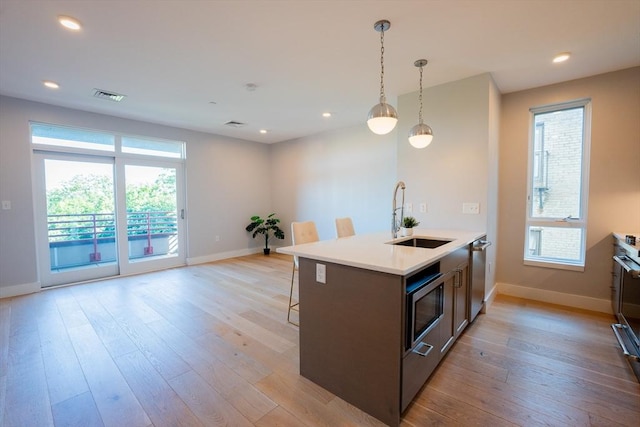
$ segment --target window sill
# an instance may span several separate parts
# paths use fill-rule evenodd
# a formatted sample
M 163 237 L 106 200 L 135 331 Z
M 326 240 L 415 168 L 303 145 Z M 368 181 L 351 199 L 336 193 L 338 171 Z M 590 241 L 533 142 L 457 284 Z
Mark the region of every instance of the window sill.
M 548 260 L 540 260 L 524 259 L 524 265 L 538 267 L 556 269 L 566 270 L 573 271 L 584 272 L 585 266 L 582 264 L 571 264 L 559 262 L 555 262 Z

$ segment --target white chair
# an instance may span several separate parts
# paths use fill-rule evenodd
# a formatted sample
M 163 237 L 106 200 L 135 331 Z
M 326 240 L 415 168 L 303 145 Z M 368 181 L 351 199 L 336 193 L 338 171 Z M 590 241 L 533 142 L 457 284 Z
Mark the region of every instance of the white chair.
M 315 242 L 319 241 L 317 230 L 314 221 L 307 221 L 305 222 L 292 222 L 291 227 L 292 244 L 294 245 Z M 297 311 L 299 312 L 299 302 L 293 303 L 293 291 L 295 270 L 299 268 L 297 256 L 293 256 L 293 264 L 289 302 L 287 321 L 297 326 L 300 324 L 291 321 L 290 317 L 291 311 L 297 307 Z
M 336 218 L 335 223 L 336 229 L 336 233 L 338 238 L 346 237 L 355 235 L 355 232 L 352 221 L 350 217 L 345 217 L 343 218 Z

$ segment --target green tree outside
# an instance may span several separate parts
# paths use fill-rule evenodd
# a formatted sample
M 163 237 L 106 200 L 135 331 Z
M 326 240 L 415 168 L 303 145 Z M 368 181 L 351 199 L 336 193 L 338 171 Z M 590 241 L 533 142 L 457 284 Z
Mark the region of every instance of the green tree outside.
M 47 191 L 47 215 L 71 215 L 106 214 L 99 216 L 100 237 L 113 237 L 115 231 L 114 220 L 114 184 L 111 177 L 95 174 L 83 174 L 75 176 L 58 187 Z M 147 227 L 147 212 L 160 212 L 164 214 L 150 214 L 155 233 L 176 232 L 176 177 L 173 170 L 164 171 L 151 183 L 127 184 L 126 195 L 126 203 L 128 215 L 128 234 L 145 234 Z M 72 234 L 71 236 L 61 237 L 54 240 L 73 240 L 92 237 L 93 224 L 79 221 L 70 223 L 50 224 L 50 237 L 61 234 Z M 85 221 L 92 217 L 83 216 L 80 220 Z M 65 227 L 68 230 L 58 230 Z

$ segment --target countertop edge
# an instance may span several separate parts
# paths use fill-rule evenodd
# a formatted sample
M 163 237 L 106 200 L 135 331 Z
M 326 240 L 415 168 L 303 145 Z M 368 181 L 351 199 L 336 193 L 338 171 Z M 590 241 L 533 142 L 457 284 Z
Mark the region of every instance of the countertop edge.
M 401 237 L 394 239 L 386 232 L 353 236 L 340 239 L 323 240 L 318 242 L 277 248 L 276 252 L 315 260 L 401 276 L 405 276 L 433 263 L 461 248 L 486 235 L 486 231 L 448 230 L 428 229 L 416 229 L 413 236 Z M 455 237 L 452 241 L 436 249 L 430 249 L 394 246 L 389 244 L 394 241 L 400 241 L 412 238 L 413 237 L 448 238 Z M 394 266 L 395 255 L 394 250 L 414 261 L 402 267 Z M 373 259 L 378 259 L 378 263 L 363 260 L 363 253 L 366 257 L 367 250 L 373 254 Z M 387 259 L 385 259 L 385 251 L 392 250 Z M 345 256 L 335 255 L 336 252 L 346 254 Z M 358 256 L 350 256 L 355 252 Z

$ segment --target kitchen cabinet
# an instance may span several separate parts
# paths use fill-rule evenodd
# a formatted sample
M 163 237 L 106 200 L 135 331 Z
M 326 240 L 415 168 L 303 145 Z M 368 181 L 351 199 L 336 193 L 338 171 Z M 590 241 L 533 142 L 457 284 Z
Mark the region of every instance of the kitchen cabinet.
M 469 247 L 464 247 L 457 250 L 443 259 L 441 263 L 441 270 L 453 272 L 452 277 L 445 283 L 444 294 L 444 304 L 442 324 L 440 328 L 440 348 L 441 358 L 450 349 L 452 345 L 468 324 L 469 282 Z
M 300 346 L 300 374 L 310 380 L 390 426 L 398 426 L 404 411 L 468 323 L 468 305 L 470 244 L 484 234 L 479 232 L 420 230 L 416 236 L 424 236 L 425 241 L 437 240 L 440 235 L 444 243 L 435 248 L 400 245 L 401 239 L 389 241 L 388 234 L 362 235 L 283 248 L 277 251 L 299 256 Z

